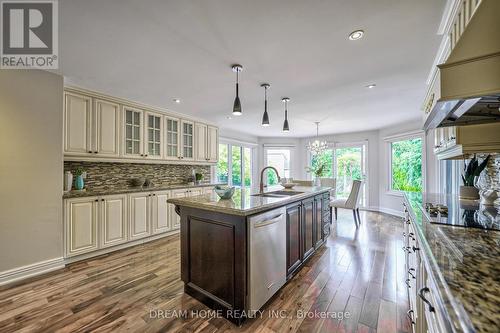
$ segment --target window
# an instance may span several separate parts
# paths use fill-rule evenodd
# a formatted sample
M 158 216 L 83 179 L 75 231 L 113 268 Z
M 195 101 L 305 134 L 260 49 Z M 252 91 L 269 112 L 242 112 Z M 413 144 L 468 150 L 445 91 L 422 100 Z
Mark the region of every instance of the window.
M 323 152 L 322 153 L 317 155 L 313 155 L 311 158 L 311 163 L 312 169 L 316 169 L 317 165 L 321 162 L 324 166 L 323 177 L 327 177 L 332 178 L 333 176 L 333 151 L 332 149 L 328 149 Z
M 418 192 L 422 191 L 423 185 L 422 160 L 422 137 L 414 137 L 411 138 L 390 142 L 390 177 L 389 182 L 391 191 L 407 191 Z
M 227 143 L 219 143 L 219 157 L 216 169 L 217 182 L 226 183 L 229 185 L 240 187 L 250 187 L 252 184 L 252 155 L 253 151 L 252 148 L 239 145 Z
M 217 182 L 224 183 L 228 183 L 229 172 L 228 167 L 228 144 L 219 144 L 219 156 L 217 166 L 216 168 Z
M 280 177 L 290 178 L 290 159 L 291 153 L 290 149 L 283 149 L 266 149 L 266 154 L 267 166 L 272 166 L 277 169 Z M 278 184 L 278 179 L 276 173 L 272 170 L 268 169 L 266 177 L 268 185 L 274 185 Z

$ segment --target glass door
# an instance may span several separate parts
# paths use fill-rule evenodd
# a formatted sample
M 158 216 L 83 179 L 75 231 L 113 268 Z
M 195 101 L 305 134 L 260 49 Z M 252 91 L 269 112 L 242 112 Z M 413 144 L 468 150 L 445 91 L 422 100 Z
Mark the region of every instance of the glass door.
M 126 155 L 143 156 L 142 137 L 143 139 L 142 126 L 143 115 L 141 110 L 134 109 L 126 107 L 125 112 L 125 150 L 124 152 Z
M 226 183 L 233 186 L 242 187 L 252 187 L 252 164 L 253 162 L 252 157 L 253 153 L 252 148 L 243 146 L 224 143 L 220 143 L 218 151 L 219 151 L 216 173 L 217 181 L 222 183 Z
M 290 164 L 291 154 L 291 150 L 287 148 L 266 148 L 265 155 L 265 166 L 272 166 L 277 169 L 280 177 L 285 178 L 290 178 L 291 173 Z M 278 184 L 278 179 L 276 173 L 271 169 L 266 170 L 265 180 L 267 180 L 267 185 L 274 185 Z
M 194 158 L 194 151 L 193 147 L 194 139 L 194 123 L 189 121 L 184 121 L 184 120 L 181 122 L 182 126 L 182 158 L 188 160 L 193 160 Z
M 162 120 L 161 116 L 154 114 L 150 113 L 146 113 L 147 117 L 147 127 L 146 150 L 146 157 L 153 158 L 162 158 L 162 138 L 161 140 L 162 134 Z
M 366 174 L 365 162 L 366 146 L 365 144 L 355 145 L 344 144 L 340 145 L 336 145 L 334 149 L 334 173 L 336 180 L 336 194 L 337 198 L 347 198 L 351 191 L 353 180 L 359 180 L 363 181 L 361 191 L 361 198 L 360 205 L 365 206 L 367 201 L 366 184 L 367 179 Z
M 179 149 L 179 141 L 180 143 L 179 134 L 179 119 L 174 118 L 166 117 L 166 159 L 180 159 L 181 155 Z

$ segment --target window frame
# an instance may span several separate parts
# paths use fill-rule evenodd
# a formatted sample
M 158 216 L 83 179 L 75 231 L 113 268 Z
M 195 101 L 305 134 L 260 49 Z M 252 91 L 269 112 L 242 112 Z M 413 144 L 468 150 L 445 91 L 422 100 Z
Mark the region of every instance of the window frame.
M 221 137 L 219 140 L 219 145 L 227 145 L 228 149 L 228 159 L 227 163 L 228 171 L 228 179 L 227 186 L 243 187 L 247 186 L 233 185 L 232 180 L 233 180 L 232 175 L 233 165 L 232 156 L 232 152 L 233 146 L 240 147 L 241 151 L 241 166 L 240 171 L 242 180 L 242 184 L 244 184 L 244 177 L 247 173 L 244 167 L 244 152 L 245 148 L 250 149 L 250 155 L 251 159 L 250 166 L 250 170 L 247 172 L 250 176 L 250 187 L 254 186 L 255 182 L 254 171 L 256 164 L 256 150 L 257 144 L 230 139 Z M 217 175 L 217 164 L 213 168 L 213 174 L 212 172 L 213 179 L 219 182 Z
M 389 136 L 384 138 L 386 150 L 386 159 L 388 162 L 386 171 L 387 175 L 386 194 L 395 196 L 402 197 L 404 191 L 392 189 L 392 144 L 395 142 L 416 139 L 421 139 L 422 149 L 422 161 L 421 165 L 422 171 L 422 192 L 426 192 L 426 136 L 424 131 L 418 130 Z

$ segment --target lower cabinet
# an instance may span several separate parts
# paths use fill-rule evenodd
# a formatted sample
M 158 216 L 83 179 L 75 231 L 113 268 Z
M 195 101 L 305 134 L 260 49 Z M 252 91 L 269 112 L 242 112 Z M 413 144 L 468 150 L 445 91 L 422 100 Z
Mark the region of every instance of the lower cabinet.
M 179 229 L 180 225 L 180 219 L 176 213 L 173 205 L 166 203 L 170 197 L 177 197 L 198 195 L 212 191 L 213 187 L 199 187 L 201 188 L 182 189 L 170 191 L 145 192 L 94 197 L 73 198 L 64 200 L 65 257 L 72 257 L 127 243 Z
M 129 222 L 130 228 L 129 239 L 132 240 L 140 239 L 149 236 L 151 231 L 150 224 L 151 217 L 150 204 L 150 198 L 151 194 L 147 193 L 135 193 L 129 195 Z
M 286 212 L 286 229 L 287 249 L 286 253 L 287 259 L 287 276 L 288 278 L 301 267 L 302 263 L 310 257 L 324 242 L 329 233 L 330 214 L 328 206 L 330 195 L 328 193 L 294 203 L 288 206 Z
M 300 202 L 295 204 L 288 206 L 286 212 L 286 223 L 287 229 L 286 233 L 287 243 L 287 249 L 286 253 L 287 257 L 287 276 L 293 274 L 295 270 L 299 267 L 303 259 L 301 247 L 301 233 L 301 222 L 302 220 L 301 215 L 301 210 L 302 206 Z
M 101 227 L 101 238 L 100 243 L 101 248 L 112 246 L 123 243 L 127 241 L 127 195 L 115 195 L 113 196 L 107 196 L 101 199 L 99 203 L 100 216 L 99 223 Z

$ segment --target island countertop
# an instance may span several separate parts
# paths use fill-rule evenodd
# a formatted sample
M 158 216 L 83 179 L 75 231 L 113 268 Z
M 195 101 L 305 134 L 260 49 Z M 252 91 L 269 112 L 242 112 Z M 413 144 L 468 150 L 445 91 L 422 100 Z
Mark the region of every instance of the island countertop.
M 231 199 L 220 199 L 215 192 L 207 194 L 190 197 L 168 199 L 169 203 L 180 206 L 184 206 L 217 212 L 233 215 L 244 216 L 252 215 L 264 211 L 281 206 L 313 196 L 330 191 L 331 187 L 320 187 L 297 186 L 289 191 L 303 192 L 292 196 L 282 197 L 268 197 L 256 196 L 258 191 L 245 188 L 237 188 Z M 266 193 L 278 190 L 285 190 L 280 186 L 274 186 L 267 189 Z
M 434 277 L 444 307 L 448 317 L 456 332 L 498 332 L 500 325 L 500 279 L 500 231 L 470 228 L 430 223 L 423 208 L 426 202 L 430 202 L 434 204 L 446 204 L 449 209 L 449 219 L 460 219 L 467 218 L 466 212 L 472 209 L 460 203 L 456 197 L 444 195 L 424 193 L 405 193 L 405 200 L 409 206 L 409 212 L 415 224 L 421 248 L 424 252 L 427 259 L 430 272 Z M 485 223 L 497 223 L 500 219 L 500 213 L 494 207 L 488 208 L 475 207 L 474 211 L 476 218 Z

